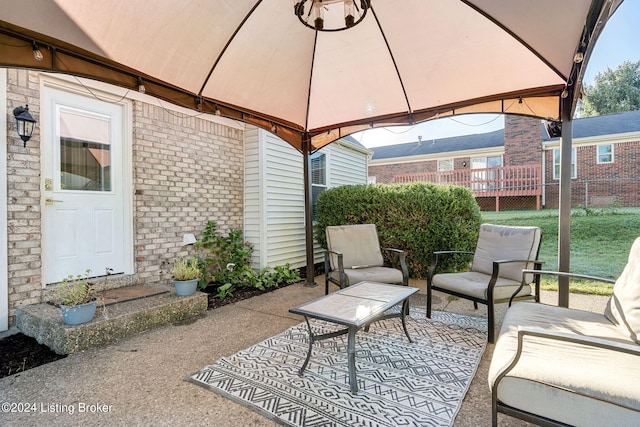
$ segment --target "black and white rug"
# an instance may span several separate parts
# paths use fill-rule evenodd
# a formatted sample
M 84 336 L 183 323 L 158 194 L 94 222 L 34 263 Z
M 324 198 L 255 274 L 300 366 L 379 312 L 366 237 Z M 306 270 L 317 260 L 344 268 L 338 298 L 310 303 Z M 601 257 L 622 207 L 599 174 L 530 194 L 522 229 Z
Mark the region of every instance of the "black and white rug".
M 360 330 L 357 334 L 356 361 L 359 390 L 355 395 L 350 393 L 347 365 L 347 335 L 314 343 L 312 357 L 303 377 L 297 375 L 308 351 L 308 329 L 305 323 L 294 326 L 284 332 L 229 357 L 223 358 L 187 378 L 191 382 L 202 386 L 249 407 L 284 425 L 297 426 L 451 426 L 472 380 L 486 346 L 487 334 L 487 319 L 435 311 L 432 319 L 426 319 L 424 310 L 413 308 L 407 326 L 414 343 L 409 343 L 403 331 L 400 319 L 396 318 L 374 323 L 369 331 Z M 321 333 L 337 330 L 340 326 L 326 322 L 311 320 L 312 327 Z

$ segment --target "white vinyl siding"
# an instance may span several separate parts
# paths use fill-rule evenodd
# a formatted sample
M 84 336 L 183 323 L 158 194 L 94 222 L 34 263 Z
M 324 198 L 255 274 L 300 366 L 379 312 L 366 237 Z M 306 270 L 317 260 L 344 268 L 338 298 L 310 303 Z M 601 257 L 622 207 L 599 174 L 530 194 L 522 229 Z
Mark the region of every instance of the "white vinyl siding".
M 254 269 L 290 264 L 293 269 L 306 265 L 304 210 L 304 200 L 303 159 L 301 154 L 285 142 L 268 132 L 248 125 L 245 135 L 245 221 L 244 237 L 253 245 L 254 251 L 253 265 Z M 336 142 L 318 152 L 325 154 L 327 172 L 326 183 L 328 188 L 342 185 L 367 183 L 367 154 L 351 149 Z M 316 244 L 315 263 L 323 261 L 323 250 Z

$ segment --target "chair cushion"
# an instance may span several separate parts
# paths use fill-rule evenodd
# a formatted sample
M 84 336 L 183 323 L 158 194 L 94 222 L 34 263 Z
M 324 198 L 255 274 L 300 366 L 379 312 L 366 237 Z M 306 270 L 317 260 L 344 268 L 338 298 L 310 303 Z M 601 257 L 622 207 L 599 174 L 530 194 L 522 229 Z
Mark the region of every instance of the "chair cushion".
M 640 425 L 640 388 L 637 381 L 640 376 L 640 364 L 637 356 L 568 342 L 546 340 L 538 337 L 526 337 L 522 355 L 516 367 L 500 381 L 497 393 L 500 401 L 516 408 L 533 412 L 572 425 L 588 426 L 621 425 Z M 609 340 L 631 345 L 631 341 L 602 314 L 542 304 L 521 302 L 514 304 L 506 313 L 498 340 L 495 346 L 488 375 L 489 385 L 492 390 L 497 378 L 513 359 L 517 346 L 517 331 L 519 326 Z
M 432 282 L 433 286 L 473 297 L 480 299 L 487 300 L 487 290 L 491 275 L 475 272 L 464 272 L 462 273 L 446 273 L 435 275 Z M 520 281 L 516 281 L 499 277 L 494 288 L 494 301 L 503 300 L 508 300 L 520 285 Z M 518 293 L 518 296 L 530 295 L 531 289 L 529 285 L 525 285 L 522 290 Z
M 637 238 L 633 244 L 629 255 L 628 262 L 615 284 L 613 289 L 613 293 L 609 300 L 604 313 L 607 318 L 613 323 L 619 326 L 631 339 L 640 344 L 640 238 Z
M 539 227 L 528 227 L 506 226 L 483 224 L 480 227 L 478 240 L 471 270 L 491 275 L 493 270 L 493 261 L 512 259 L 536 259 L 541 237 L 541 231 Z M 508 263 L 500 266 L 500 277 L 510 279 L 520 283 L 522 279 L 522 270 L 526 268 L 533 268 L 533 263 Z M 528 274 L 525 279 L 526 283 L 531 283 L 533 276 Z
M 372 268 L 350 269 L 346 269 L 344 270 L 346 278 L 346 286 L 357 283 L 361 281 L 370 281 L 393 284 L 403 284 L 403 276 L 401 271 L 393 268 L 383 267 L 370 267 Z M 330 272 L 330 277 L 337 282 L 339 282 L 339 271 L 335 270 Z
M 361 268 L 366 267 L 375 267 L 382 266 L 384 262 L 383 256 L 380 247 L 376 226 L 375 224 L 360 224 L 354 225 L 330 226 L 326 227 L 326 236 L 328 249 L 343 253 L 343 265 L 345 269 L 356 266 Z M 331 254 L 331 269 L 338 269 L 337 255 Z

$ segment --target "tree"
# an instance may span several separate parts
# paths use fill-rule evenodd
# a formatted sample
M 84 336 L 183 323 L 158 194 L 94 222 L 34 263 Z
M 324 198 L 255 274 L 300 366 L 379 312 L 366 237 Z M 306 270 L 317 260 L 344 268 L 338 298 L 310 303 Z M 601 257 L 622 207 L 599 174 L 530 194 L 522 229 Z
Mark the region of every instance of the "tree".
M 593 85 L 584 85 L 584 97 L 578 110 L 581 117 L 595 116 L 636 110 L 640 109 L 640 60 L 636 62 L 625 61 L 614 70 L 608 68 L 604 71 L 600 72 L 595 76 Z

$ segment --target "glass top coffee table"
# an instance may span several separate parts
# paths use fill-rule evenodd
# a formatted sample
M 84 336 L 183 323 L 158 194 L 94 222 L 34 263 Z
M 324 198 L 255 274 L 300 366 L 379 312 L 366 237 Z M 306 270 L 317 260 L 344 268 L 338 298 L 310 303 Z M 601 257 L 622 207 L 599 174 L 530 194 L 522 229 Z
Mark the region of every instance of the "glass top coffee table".
M 405 317 L 409 310 L 409 297 L 419 289 L 400 285 L 395 285 L 372 282 L 360 282 L 346 288 L 293 308 L 289 312 L 304 316 L 306 322 L 309 329 L 309 347 L 306 359 L 298 374 L 303 375 L 312 354 L 313 342 L 348 334 L 348 341 L 347 346 L 349 379 L 351 392 L 355 394 L 358 390 L 355 361 L 355 336 L 357 331 L 363 327 L 367 329 L 371 323 L 393 317 L 400 317 L 405 334 L 410 342 L 412 342 L 406 327 Z M 309 322 L 310 317 L 346 326 L 346 329 L 330 333 L 315 335 Z M 384 313 L 389 309 L 402 302 L 402 308 L 399 313 Z

